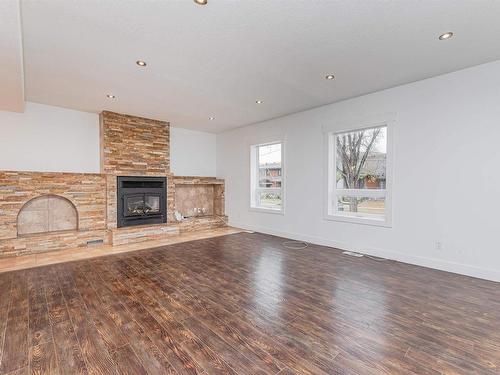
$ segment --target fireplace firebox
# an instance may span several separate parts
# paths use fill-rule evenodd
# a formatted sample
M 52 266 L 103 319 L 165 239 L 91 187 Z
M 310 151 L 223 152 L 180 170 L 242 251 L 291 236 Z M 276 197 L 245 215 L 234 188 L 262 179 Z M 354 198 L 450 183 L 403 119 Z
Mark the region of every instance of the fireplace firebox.
M 166 204 L 166 177 L 136 177 L 138 176 L 129 177 L 119 176 L 117 182 L 117 227 L 124 227 L 138 225 L 162 223 L 166 223 L 167 219 Z

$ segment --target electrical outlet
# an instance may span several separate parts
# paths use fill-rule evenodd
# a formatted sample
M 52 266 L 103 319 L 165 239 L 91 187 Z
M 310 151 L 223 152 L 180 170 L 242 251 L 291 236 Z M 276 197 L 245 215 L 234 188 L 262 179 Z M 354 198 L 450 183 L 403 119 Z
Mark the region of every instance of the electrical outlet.
M 436 241 L 435 245 L 435 249 L 441 251 L 439 250 L 443 250 L 443 243 L 440 241 Z

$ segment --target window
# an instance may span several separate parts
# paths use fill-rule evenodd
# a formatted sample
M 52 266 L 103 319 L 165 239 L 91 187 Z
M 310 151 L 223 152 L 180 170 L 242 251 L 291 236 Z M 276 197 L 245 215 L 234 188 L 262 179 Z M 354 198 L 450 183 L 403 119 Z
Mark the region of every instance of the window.
M 283 212 L 283 146 L 282 142 L 274 142 L 251 146 L 251 208 L 256 209 L 279 213 Z
M 338 133 L 332 132 L 328 134 L 328 207 L 327 218 L 336 220 L 390 226 L 390 197 L 389 192 L 390 182 L 388 144 L 388 125 L 382 125 L 374 127 Z

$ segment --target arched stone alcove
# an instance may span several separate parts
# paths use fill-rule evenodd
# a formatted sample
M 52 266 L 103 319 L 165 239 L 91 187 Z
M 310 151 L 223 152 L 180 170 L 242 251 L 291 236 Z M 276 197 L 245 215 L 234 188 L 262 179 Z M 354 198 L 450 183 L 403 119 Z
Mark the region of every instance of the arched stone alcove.
M 76 208 L 71 201 L 63 197 L 55 195 L 46 195 L 34 198 L 27 202 L 21 209 L 18 215 L 17 222 L 17 231 L 19 236 L 24 235 L 50 232 L 68 230 L 76 230 L 78 227 L 78 214 Z

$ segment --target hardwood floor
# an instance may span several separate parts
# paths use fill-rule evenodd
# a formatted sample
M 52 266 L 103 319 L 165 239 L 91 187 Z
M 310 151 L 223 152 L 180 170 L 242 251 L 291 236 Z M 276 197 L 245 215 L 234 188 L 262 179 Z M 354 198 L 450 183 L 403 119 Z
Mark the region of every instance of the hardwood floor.
M 500 374 L 500 284 L 393 262 L 343 256 L 340 251 L 319 246 L 298 250 L 284 249 L 281 238 L 259 234 L 242 233 L 145 250 L 0 274 L 0 374 L 280 374 Z

